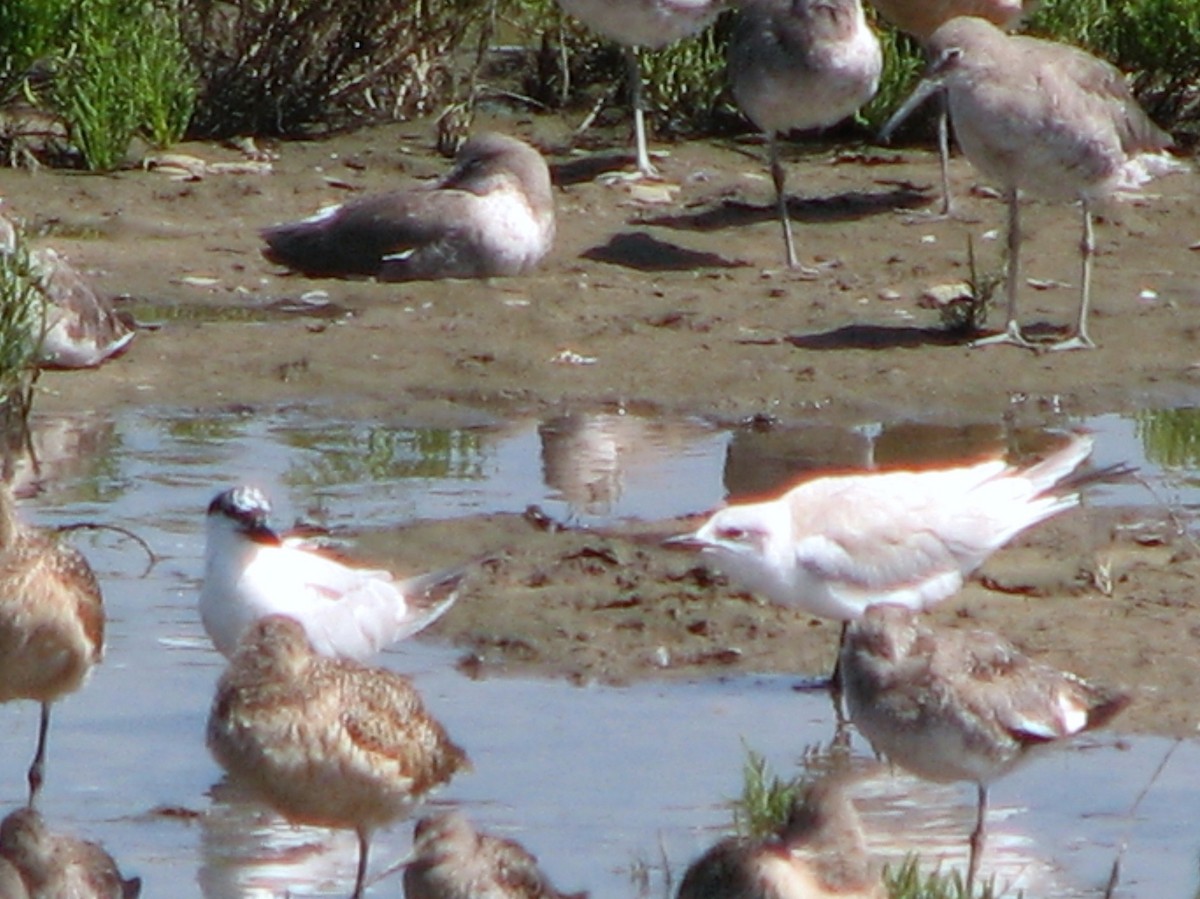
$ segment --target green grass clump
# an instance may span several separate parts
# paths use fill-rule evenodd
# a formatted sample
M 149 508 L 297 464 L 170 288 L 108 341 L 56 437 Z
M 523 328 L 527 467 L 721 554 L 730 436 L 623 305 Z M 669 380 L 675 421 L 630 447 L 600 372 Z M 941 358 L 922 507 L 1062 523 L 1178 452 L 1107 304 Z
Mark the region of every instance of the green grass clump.
M 0 4 L 0 101 L 9 98 L 24 79 L 34 63 L 53 52 L 59 44 L 73 0 L 40 0 L 24 3 L 8 1 Z
M 19 229 L 11 225 L 12 241 L 6 241 L 10 227 L 6 221 L 0 220 L 0 424 L 0 430 L 7 431 L 7 425 L 14 423 L 24 424 L 32 405 L 33 389 L 38 373 L 37 360 L 45 330 L 45 308 L 41 293 L 41 275 Z
M 195 97 L 195 81 L 173 18 L 152 0 L 80 0 L 69 19 L 70 40 L 57 67 L 52 88 L 53 104 L 66 120 L 72 145 L 79 151 L 88 170 L 110 171 L 122 164 L 133 137 L 141 131 L 157 146 L 165 146 L 182 137 L 190 118 Z
M 994 877 L 976 885 L 969 895 L 963 877 L 957 870 L 944 873 L 939 869 L 922 874 L 917 855 L 909 855 L 897 869 L 887 864 L 884 869 L 883 878 L 889 899 L 997 899 L 998 895 Z M 1023 893 L 1018 893 L 1014 899 L 1021 899 Z
M 759 839 L 778 832 L 787 819 L 790 810 L 797 796 L 809 782 L 802 776 L 786 780 L 774 774 L 763 756 L 747 748 L 747 759 L 743 766 L 743 782 L 742 793 L 733 803 L 734 826 L 737 833 L 741 836 L 753 839 Z

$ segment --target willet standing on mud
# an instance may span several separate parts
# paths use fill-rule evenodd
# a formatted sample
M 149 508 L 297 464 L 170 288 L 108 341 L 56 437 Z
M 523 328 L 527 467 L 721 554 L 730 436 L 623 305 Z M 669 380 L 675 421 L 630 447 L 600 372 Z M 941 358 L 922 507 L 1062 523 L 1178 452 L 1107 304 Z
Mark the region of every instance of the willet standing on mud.
M 1119 69 L 1075 47 L 1025 36 L 1010 36 L 983 18 L 956 18 L 937 29 L 930 39 L 931 50 L 937 54 L 925 81 L 883 129 L 886 135 L 931 92 L 946 88 L 956 138 L 973 165 L 1002 188 L 1008 205 L 1007 321 L 1004 332 L 978 341 L 974 345 L 1009 343 L 1028 348 L 1077 349 L 1095 347 L 1087 331 L 1094 243 L 1092 211 L 1094 204 L 1119 194 L 1134 192 L 1155 176 L 1183 167 L 1165 152 L 1172 140 L 1151 122 L 1135 101 Z M 1019 191 L 1025 189 L 1046 200 L 1079 201 L 1082 205 L 1081 275 L 1080 298 L 1073 333 L 1059 342 L 1042 345 L 1027 340 L 1016 320 L 1020 264 Z
M 658 174 L 649 156 L 646 139 L 642 81 L 638 59 L 638 48 L 659 49 L 698 32 L 708 25 L 726 5 L 726 0 L 559 0 L 560 6 L 569 14 L 579 19 L 589 28 L 622 45 L 628 71 L 628 86 L 634 117 L 637 172 L 644 177 L 654 177 Z
M 943 24 L 953 18 L 961 16 L 974 16 L 983 18 L 1007 30 L 1012 29 L 1039 5 L 1040 0 L 871 0 L 873 7 L 893 26 L 917 39 L 926 48 L 932 35 Z M 938 138 L 940 170 L 942 189 L 942 205 L 939 215 L 946 216 L 952 213 L 952 195 L 949 184 L 949 136 L 947 103 L 943 94 L 939 100 L 941 107 L 938 116 Z
M 735 98 L 743 112 L 767 137 L 770 166 L 788 267 L 798 268 L 787 205 L 786 177 L 779 151 L 779 136 L 787 131 L 830 127 L 855 112 L 875 95 L 882 67 L 880 42 L 867 25 L 860 0 L 743 0 L 728 48 L 729 77 Z

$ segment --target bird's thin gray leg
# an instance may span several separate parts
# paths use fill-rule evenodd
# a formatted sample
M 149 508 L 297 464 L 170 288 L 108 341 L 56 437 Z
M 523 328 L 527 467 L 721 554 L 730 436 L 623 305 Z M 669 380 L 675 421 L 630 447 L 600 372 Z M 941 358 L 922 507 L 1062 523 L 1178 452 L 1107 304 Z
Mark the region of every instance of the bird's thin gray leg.
M 787 205 L 786 184 L 786 174 L 780 156 L 778 139 L 776 133 L 769 133 L 768 138 L 769 161 L 772 179 L 776 194 L 777 213 L 779 217 L 784 239 L 786 261 L 789 268 L 799 268 L 795 251 Z
M 1053 350 L 1092 349 L 1096 346 L 1088 334 L 1087 323 L 1090 311 L 1090 297 L 1093 261 L 1095 252 L 1094 231 L 1094 223 L 1089 204 L 1085 199 L 1082 203 L 1082 233 L 1080 246 L 1081 260 L 1081 278 L 1080 299 L 1074 333 L 1072 336 L 1049 347 Z
M 654 177 L 659 174 L 649 157 L 647 143 L 643 102 L 643 90 L 637 48 L 633 46 L 626 46 L 624 50 L 627 66 L 629 87 L 634 114 L 636 153 L 636 161 L 639 174 L 648 177 Z
M 29 788 L 28 806 L 32 808 L 42 787 L 44 780 L 45 763 L 51 703 L 41 703 L 40 717 L 37 744 L 34 758 L 27 775 Z
M 351 895 L 351 899 L 360 899 L 364 896 L 369 852 L 369 833 L 365 830 L 360 828 L 357 833 L 359 848 L 359 854 L 354 891 Z
M 939 92 L 938 139 L 939 157 L 942 193 L 942 203 L 939 215 L 948 217 L 952 215 L 952 196 L 949 177 L 949 101 L 947 92 L 943 90 Z
M 969 855 L 965 896 L 973 896 L 973 887 L 984 845 L 984 835 L 988 795 L 986 786 L 982 784 L 977 784 L 977 821 L 969 842 Z
M 1017 188 L 1011 187 L 1006 190 L 1006 197 L 1008 205 L 1007 265 L 1006 282 L 1006 324 L 1003 332 L 971 342 L 971 346 L 984 346 L 1007 343 L 1026 348 L 1034 348 L 1034 345 L 1025 338 L 1017 321 L 1017 296 L 1020 279 L 1019 255 L 1021 240 L 1019 197 Z

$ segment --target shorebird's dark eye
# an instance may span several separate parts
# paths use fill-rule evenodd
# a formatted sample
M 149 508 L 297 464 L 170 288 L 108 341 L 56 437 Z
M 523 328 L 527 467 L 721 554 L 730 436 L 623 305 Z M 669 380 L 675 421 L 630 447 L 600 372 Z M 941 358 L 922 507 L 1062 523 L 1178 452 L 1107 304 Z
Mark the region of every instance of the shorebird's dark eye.
M 740 542 L 746 538 L 748 533 L 745 529 L 737 527 L 724 527 L 718 530 L 718 536 L 722 539 L 736 542 Z

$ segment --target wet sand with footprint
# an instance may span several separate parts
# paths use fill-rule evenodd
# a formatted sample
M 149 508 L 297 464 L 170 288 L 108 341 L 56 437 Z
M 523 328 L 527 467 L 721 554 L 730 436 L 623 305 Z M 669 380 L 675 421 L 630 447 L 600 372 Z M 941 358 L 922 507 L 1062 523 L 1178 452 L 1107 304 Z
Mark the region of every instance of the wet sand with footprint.
M 663 183 L 608 186 L 594 179 L 626 146 L 623 135 L 589 135 L 600 156 L 552 151 L 559 219 L 557 246 L 536 275 L 488 282 L 386 284 L 287 277 L 260 257 L 257 228 L 310 213 L 322 205 L 443 172 L 428 123 L 415 121 L 320 141 L 276 143 L 270 174 L 213 173 L 181 182 L 152 167 L 98 177 L 57 171 L 0 171 L 4 205 L 155 330 L 141 333 L 125 356 L 95 372 L 49 373 L 40 380 L 36 409 L 49 413 L 151 405 L 256 412 L 323 402 L 364 421 L 462 424 L 519 414 L 548 415 L 571 408 L 621 408 L 761 427 L 924 423 L 983 436 L 980 445 L 1001 449 L 1007 433 L 1070 425 L 1081 416 L 1188 405 L 1200 391 L 1197 177 L 1176 175 L 1152 185 L 1147 200 L 1118 205 L 1098 223 L 1092 333 L 1097 351 L 1037 355 L 1007 346 L 971 350 L 942 333 L 922 294 L 968 276 L 968 233 L 984 270 L 999 269 L 1005 208 L 959 155 L 951 163 L 952 182 L 966 221 L 922 220 L 939 198 L 937 156 L 927 149 L 813 145 L 785 151 L 798 256 L 817 275 L 782 272 L 771 183 L 764 173 L 765 149 L 757 139 L 661 144 Z M 713 675 L 736 671 L 823 672 L 831 664 L 834 626 L 754 602 L 687 556 L 660 550 L 656 538 L 689 529 L 691 520 L 632 523 L 607 532 L 550 529 L 535 517 L 485 515 L 453 522 L 406 522 L 399 548 L 392 532 L 359 534 L 355 552 L 380 564 L 421 570 L 487 555 L 456 608 L 429 635 L 461 647 L 465 662 L 485 672 L 530 671 L 582 681 Z M 961 595 L 935 611 L 939 623 L 994 629 L 1048 663 L 1134 690 L 1136 700 L 1114 729 L 1165 734 L 1193 734 L 1198 719 L 1191 700 L 1200 674 L 1196 544 L 1179 527 L 1187 515 L 1147 494 L 1145 507 L 1074 511 L 1035 529 L 992 558 Z M 1077 213 L 1067 206 L 1028 205 L 1021 310 L 1024 320 L 1066 326 L 1074 310 L 1078 256 Z M 548 148 L 562 148 L 568 131 L 561 119 L 537 117 L 499 124 Z M 237 151 L 207 143 L 175 148 L 211 162 L 237 160 Z

